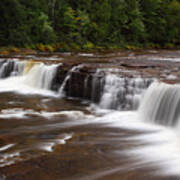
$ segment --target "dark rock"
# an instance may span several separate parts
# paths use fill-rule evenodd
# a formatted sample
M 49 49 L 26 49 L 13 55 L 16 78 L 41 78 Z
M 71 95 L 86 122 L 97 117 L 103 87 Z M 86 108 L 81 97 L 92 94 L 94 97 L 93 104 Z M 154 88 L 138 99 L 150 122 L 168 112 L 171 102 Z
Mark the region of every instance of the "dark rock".
M 14 61 L 3 61 L 0 65 L 1 69 L 3 72 L 1 72 L 0 76 L 2 77 L 0 78 L 5 78 L 10 76 L 14 69 L 14 63 L 15 65 Z
M 54 77 L 52 81 L 51 90 L 55 91 L 59 91 L 57 90 L 59 89 L 67 74 L 69 70 L 70 69 L 63 68 L 60 64 L 57 69 L 56 75 Z
M 101 95 L 103 87 L 103 84 L 104 76 L 99 76 L 95 74 L 78 72 L 72 72 L 70 79 L 69 79 L 65 88 L 66 94 L 67 96 L 72 97 L 84 99 L 93 101 L 94 102 L 99 102 Z
M 134 64 L 128 63 L 121 63 L 121 67 L 122 66 L 130 68 L 154 68 L 158 66 L 157 64 L 152 64 L 138 63 L 132 63 Z
M 176 80 L 172 80 L 164 79 L 166 80 L 161 80 L 165 83 L 170 84 L 174 85 L 172 84 L 176 84 L 180 83 L 180 79 Z

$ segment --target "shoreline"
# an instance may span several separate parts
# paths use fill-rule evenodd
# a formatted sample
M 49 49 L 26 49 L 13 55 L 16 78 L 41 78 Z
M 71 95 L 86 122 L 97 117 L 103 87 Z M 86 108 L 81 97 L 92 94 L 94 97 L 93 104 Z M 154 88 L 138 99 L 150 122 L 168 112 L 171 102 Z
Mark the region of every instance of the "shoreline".
M 135 46 L 119 47 L 110 48 L 104 47 L 98 47 L 86 49 L 81 48 L 79 49 L 70 48 L 66 49 L 56 48 L 50 45 L 42 45 L 42 47 L 31 48 L 17 47 L 0 47 L 0 56 L 4 56 L 14 54 L 21 54 L 25 55 L 43 53 L 62 53 L 71 52 L 76 54 L 77 53 L 106 53 L 124 51 L 122 52 L 129 51 L 138 51 L 159 50 L 166 50 L 170 51 L 171 50 L 173 51 L 180 50 L 180 46 L 166 47 L 139 47 Z

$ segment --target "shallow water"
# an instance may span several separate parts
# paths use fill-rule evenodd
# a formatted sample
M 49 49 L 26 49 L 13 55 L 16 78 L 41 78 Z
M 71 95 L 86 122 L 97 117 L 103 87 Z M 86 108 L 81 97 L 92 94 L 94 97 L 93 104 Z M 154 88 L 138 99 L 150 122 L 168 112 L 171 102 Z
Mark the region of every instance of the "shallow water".
M 57 92 L 53 92 L 47 89 L 39 88 L 31 86 L 28 82 L 24 83 L 24 77 L 15 76 L 0 81 L 0 176 L 0 180 L 30 180 L 34 179 L 45 180 L 77 180 L 135 180 L 133 179 L 141 180 L 146 179 L 151 180 L 158 179 L 169 179 L 174 180 L 179 179 L 180 173 L 180 136 L 177 129 L 146 122 L 146 119 L 142 119 L 138 111 L 124 111 L 101 109 L 104 106 L 99 106 L 86 102 L 75 99 L 62 98 Z M 81 57 L 86 57 L 95 58 L 93 54 L 80 54 Z M 111 54 L 110 57 L 115 55 Z

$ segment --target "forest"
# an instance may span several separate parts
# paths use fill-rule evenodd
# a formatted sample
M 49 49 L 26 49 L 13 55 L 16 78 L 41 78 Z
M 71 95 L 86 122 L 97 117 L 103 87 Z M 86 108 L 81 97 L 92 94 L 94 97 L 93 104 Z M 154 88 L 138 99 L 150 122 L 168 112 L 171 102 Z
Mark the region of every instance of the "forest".
M 1 14 L 0 23 L 0 47 L 6 47 L 10 46 L 30 48 L 43 47 L 43 45 L 49 45 L 51 50 L 61 50 L 65 51 L 71 49 L 79 50 L 82 49 L 89 49 L 105 47 L 106 48 L 118 48 L 139 47 L 171 48 L 180 46 L 180 0 L 4 0 L 0 2 L 0 10 Z

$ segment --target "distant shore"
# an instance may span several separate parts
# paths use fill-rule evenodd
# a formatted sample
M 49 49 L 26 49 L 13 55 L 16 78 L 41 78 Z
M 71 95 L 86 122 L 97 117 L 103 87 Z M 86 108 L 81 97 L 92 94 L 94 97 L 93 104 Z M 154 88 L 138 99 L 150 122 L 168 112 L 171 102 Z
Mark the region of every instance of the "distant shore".
M 20 54 L 25 54 L 23 55 L 32 54 L 36 54 L 40 52 L 52 53 L 57 52 L 99 52 L 108 52 L 132 50 L 136 51 L 141 50 L 162 50 L 160 49 L 167 50 L 180 50 L 180 45 L 176 45 L 170 44 L 165 46 L 161 46 L 156 44 L 151 45 L 141 46 L 127 45 L 123 47 L 115 46 L 108 46 L 110 47 L 104 46 L 96 46 L 84 48 L 78 47 L 74 47 L 67 45 L 66 47 L 62 45 L 59 44 L 49 45 L 38 44 L 33 47 L 16 47 L 12 46 L 6 47 L 0 47 L 0 55 Z

